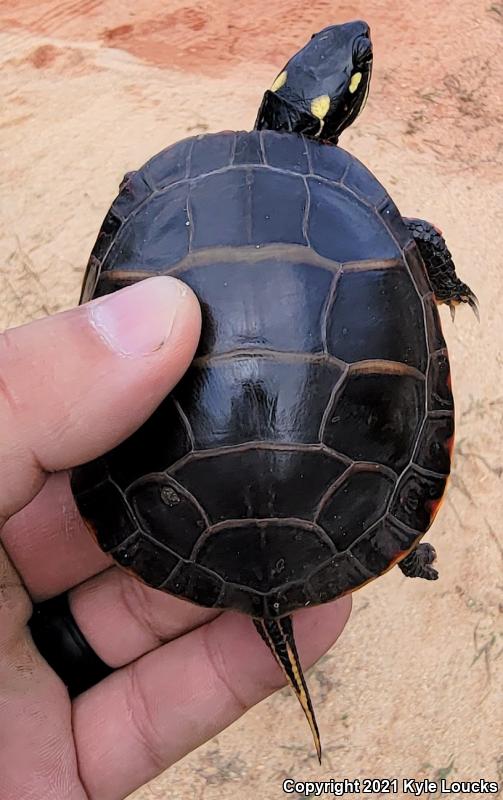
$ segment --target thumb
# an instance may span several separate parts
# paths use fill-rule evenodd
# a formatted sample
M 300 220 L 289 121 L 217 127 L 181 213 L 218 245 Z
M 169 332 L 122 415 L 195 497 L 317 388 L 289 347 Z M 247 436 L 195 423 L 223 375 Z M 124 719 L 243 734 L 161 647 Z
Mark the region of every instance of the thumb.
M 115 446 L 142 424 L 181 377 L 192 359 L 200 333 L 200 309 L 196 297 L 186 285 L 172 277 L 156 277 L 144 281 L 71 310 L 3 333 L 0 338 L 0 515 L 4 520 L 28 503 L 42 486 L 46 473 L 68 468 L 91 459 Z

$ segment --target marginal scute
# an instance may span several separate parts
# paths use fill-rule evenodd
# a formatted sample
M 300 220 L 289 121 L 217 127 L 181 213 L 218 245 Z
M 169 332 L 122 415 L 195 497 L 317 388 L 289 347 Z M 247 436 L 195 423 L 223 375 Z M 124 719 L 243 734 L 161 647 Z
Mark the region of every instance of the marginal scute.
M 101 264 L 95 256 L 91 253 L 87 266 L 80 299 L 80 304 L 87 302 L 94 297 L 97 284 L 99 279 L 101 268 Z
M 128 173 L 121 185 L 119 194 L 113 202 L 111 210 L 120 218 L 125 220 L 140 205 L 152 194 L 152 188 L 145 179 L 145 174 L 143 170 Z
M 301 608 L 313 604 L 313 596 L 307 581 L 297 581 L 299 582 L 289 584 L 284 588 L 279 590 L 264 597 L 265 615 L 270 618 L 278 618 L 290 612 L 291 608 Z
M 224 590 L 215 604 L 214 608 L 229 609 L 239 609 L 241 613 L 248 614 L 253 617 L 264 617 L 266 613 L 265 602 L 265 595 L 256 591 L 251 589 L 242 582 L 238 584 L 224 584 Z
M 447 352 L 445 350 L 433 354 L 430 359 L 430 363 L 428 371 L 428 411 L 454 411 L 454 404 L 451 387 L 450 374 L 450 367 Z
M 71 474 L 71 486 L 73 494 L 77 497 L 86 492 L 92 492 L 101 484 L 107 481 L 110 477 L 108 465 L 104 457 L 99 457 L 86 464 L 84 469 L 78 467 L 73 470 Z
M 419 293 L 423 297 L 432 291 L 431 287 L 424 263 L 417 246 L 414 240 L 411 240 L 408 245 L 404 248 L 404 256 L 410 269 L 412 277 Z
M 166 187 L 185 178 L 192 148 L 195 140 L 194 138 L 188 138 L 177 143 L 165 149 L 148 161 L 142 169 L 146 172 L 148 182 L 158 190 Z
M 107 269 L 133 270 L 160 271 L 168 268 L 186 255 L 189 248 L 189 231 L 187 224 L 188 183 L 182 183 L 160 194 L 156 194 L 126 222 L 107 261 Z M 147 240 L 150 246 L 144 246 Z
M 446 343 L 442 331 L 438 310 L 435 302 L 434 295 L 431 293 L 424 296 L 423 301 L 425 315 L 428 344 L 428 349 L 429 353 L 433 353 L 446 347 Z
M 164 583 L 162 587 L 165 590 L 182 597 L 189 597 L 193 602 L 202 604 L 207 607 L 211 607 L 216 606 L 219 599 L 222 595 L 223 583 L 219 577 L 211 572 L 203 569 L 196 564 L 185 561 L 180 561 L 178 566 Z
M 447 477 L 420 473 L 412 464 L 407 470 L 399 481 L 394 499 L 390 506 L 390 513 L 407 526 L 422 533 L 428 529 L 445 488 Z
M 336 182 L 341 181 L 348 166 L 352 159 L 352 156 L 340 147 L 333 147 L 310 141 L 309 146 L 309 154 L 311 161 L 312 174 L 318 176 L 326 178 L 331 181 Z
M 387 197 L 386 191 L 373 174 L 360 162 L 356 159 L 352 159 L 343 180 L 344 185 L 353 191 L 363 200 L 367 203 L 373 205 L 377 205 Z
M 92 251 L 91 257 L 94 257 L 98 262 L 103 262 L 111 246 L 115 241 L 123 222 L 123 220 L 114 213 L 113 208 L 111 208 L 105 218 L 98 234 L 97 239 Z
M 142 530 L 158 543 L 167 547 L 181 557 L 188 558 L 201 535 L 207 527 L 207 523 L 200 509 L 189 493 L 180 488 L 172 478 L 157 474 L 144 477 L 128 490 L 127 497 Z
M 178 558 L 157 545 L 146 537 L 139 534 L 116 549 L 113 554 L 117 562 L 122 566 L 132 571 L 148 584 L 156 588 L 165 582 L 171 572 L 178 565 Z
M 447 412 L 445 416 L 437 417 L 428 417 L 425 421 L 413 458 L 413 462 L 426 469 L 446 475 L 450 474 L 450 455 L 454 431 L 454 416 Z
M 397 560 L 413 546 L 419 536 L 418 532 L 400 526 L 394 518 L 388 515 L 368 531 L 355 545 L 352 549 L 352 553 L 364 567 L 377 576 L 388 568 L 390 564 Z
M 385 198 L 378 206 L 377 210 L 386 227 L 391 231 L 401 247 L 403 248 L 412 241 L 412 236 L 408 229 L 404 223 L 400 212 L 395 204 L 387 194 Z
M 112 550 L 137 531 L 137 525 L 126 502 L 125 496 L 115 484 L 108 480 L 85 492 L 77 493 L 77 486 L 73 483 L 73 488 L 76 493 L 76 499 L 79 510 L 84 519 L 88 522 L 94 531 L 99 544 L 105 552 Z

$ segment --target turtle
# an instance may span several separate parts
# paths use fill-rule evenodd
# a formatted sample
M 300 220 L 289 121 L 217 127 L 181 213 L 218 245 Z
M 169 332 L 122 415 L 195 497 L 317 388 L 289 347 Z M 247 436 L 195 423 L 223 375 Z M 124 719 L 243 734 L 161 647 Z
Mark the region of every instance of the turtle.
M 425 220 L 404 218 L 384 187 L 358 159 L 338 145 L 339 135 L 356 119 L 367 98 L 372 67 L 370 27 L 360 20 L 324 28 L 290 59 L 263 97 L 253 130 L 190 136 L 166 148 L 137 170 L 126 174 L 101 228 L 87 266 L 80 302 L 86 302 L 153 275 L 177 276 L 194 290 L 201 304 L 204 325 L 195 357 L 185 376 L 140 429 L 105 456 L 73 469 L 72 486 L 79 511 L 102 549 L 147 585 L 204 606 L 248 614 L 286 676 L 306 714 L 321 761 L 320 733 L 295 644 L 291 614 L 298 609 L 327 602 L 355 590 L 397 565 L 406 576 L 436 580 L 435 549 L 421 540 L 438 510 L 450 470 L 454 431 L 454 410 L 448 354 L 436 305 L 467 303 L 477 312 L 477 297 L 459 278 L 441 231 Z

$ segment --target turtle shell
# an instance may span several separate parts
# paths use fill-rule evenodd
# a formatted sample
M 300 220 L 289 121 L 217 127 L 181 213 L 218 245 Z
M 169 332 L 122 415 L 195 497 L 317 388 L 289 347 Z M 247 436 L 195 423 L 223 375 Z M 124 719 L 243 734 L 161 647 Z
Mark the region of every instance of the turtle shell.
M 205 606 L 237 609 L 258 618 L 280 617 L 299 607 L 323 603 L 362 586 L 405 556 L 428 529 L 442 496 L 449 471 L 454 422 L 447 353 L 432 292 L 421 257 L 393 201 L 372 174 L 347 151 L 295 135 L 265 131 L 196 136 L 175 144 L 126 177 L 101 229 L 88 265 L 81 301 L 103 295 L 143 278 L 160 274 L 177 276 L 193 288 L 203 308 L 203 331 L 196 356 L 186 375 L 137 433 L 106 455 L 73 471 L 72 484 L 78 506 L 104 550 L 148 584 Z

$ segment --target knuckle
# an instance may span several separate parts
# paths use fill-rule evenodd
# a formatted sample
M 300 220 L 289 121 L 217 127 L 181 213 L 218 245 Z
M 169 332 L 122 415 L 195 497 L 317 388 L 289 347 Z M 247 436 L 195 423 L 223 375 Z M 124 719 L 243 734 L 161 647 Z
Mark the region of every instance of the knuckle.
M 223 651 L 216 638 L 210 635 L 210 626 L 205 625 L 200 628 L 203 648 L 209 667 L 216 677 L 218 682 L 225 692 L 233 706 L 235 711 L 240 715 L 244 714 L 248 709 L 250 704 L 245 701 L 238 693 L 229 674 L 226 664 L 226 660 Z
M 132 578 L 121 570 L 117 570 L 117 574 L 120 584 L 120 593 L 123 604 L 127 612 L 138 626 L 148 631 L 152 636 L 154 640 L 153 646 L 158 646 L 164 643 L 168 638 L 159 627 L 158 622 L 155 616 L 152 602 L 149 591 L 139 580 Z
M 128 715 L 132 723 L 134 734 L 147 759 L 157 774 L 165 769 L 168 765 L 167 755 L 162 746 L 162 739 L 157 730 L 154 722 L 152 709 L 143 689 L 142 679 L 139 670 L 141 669 L 140 662 L 134 662 L 127 667 L 128 681 L 126 695 L 126 701 L 128 708 Z

